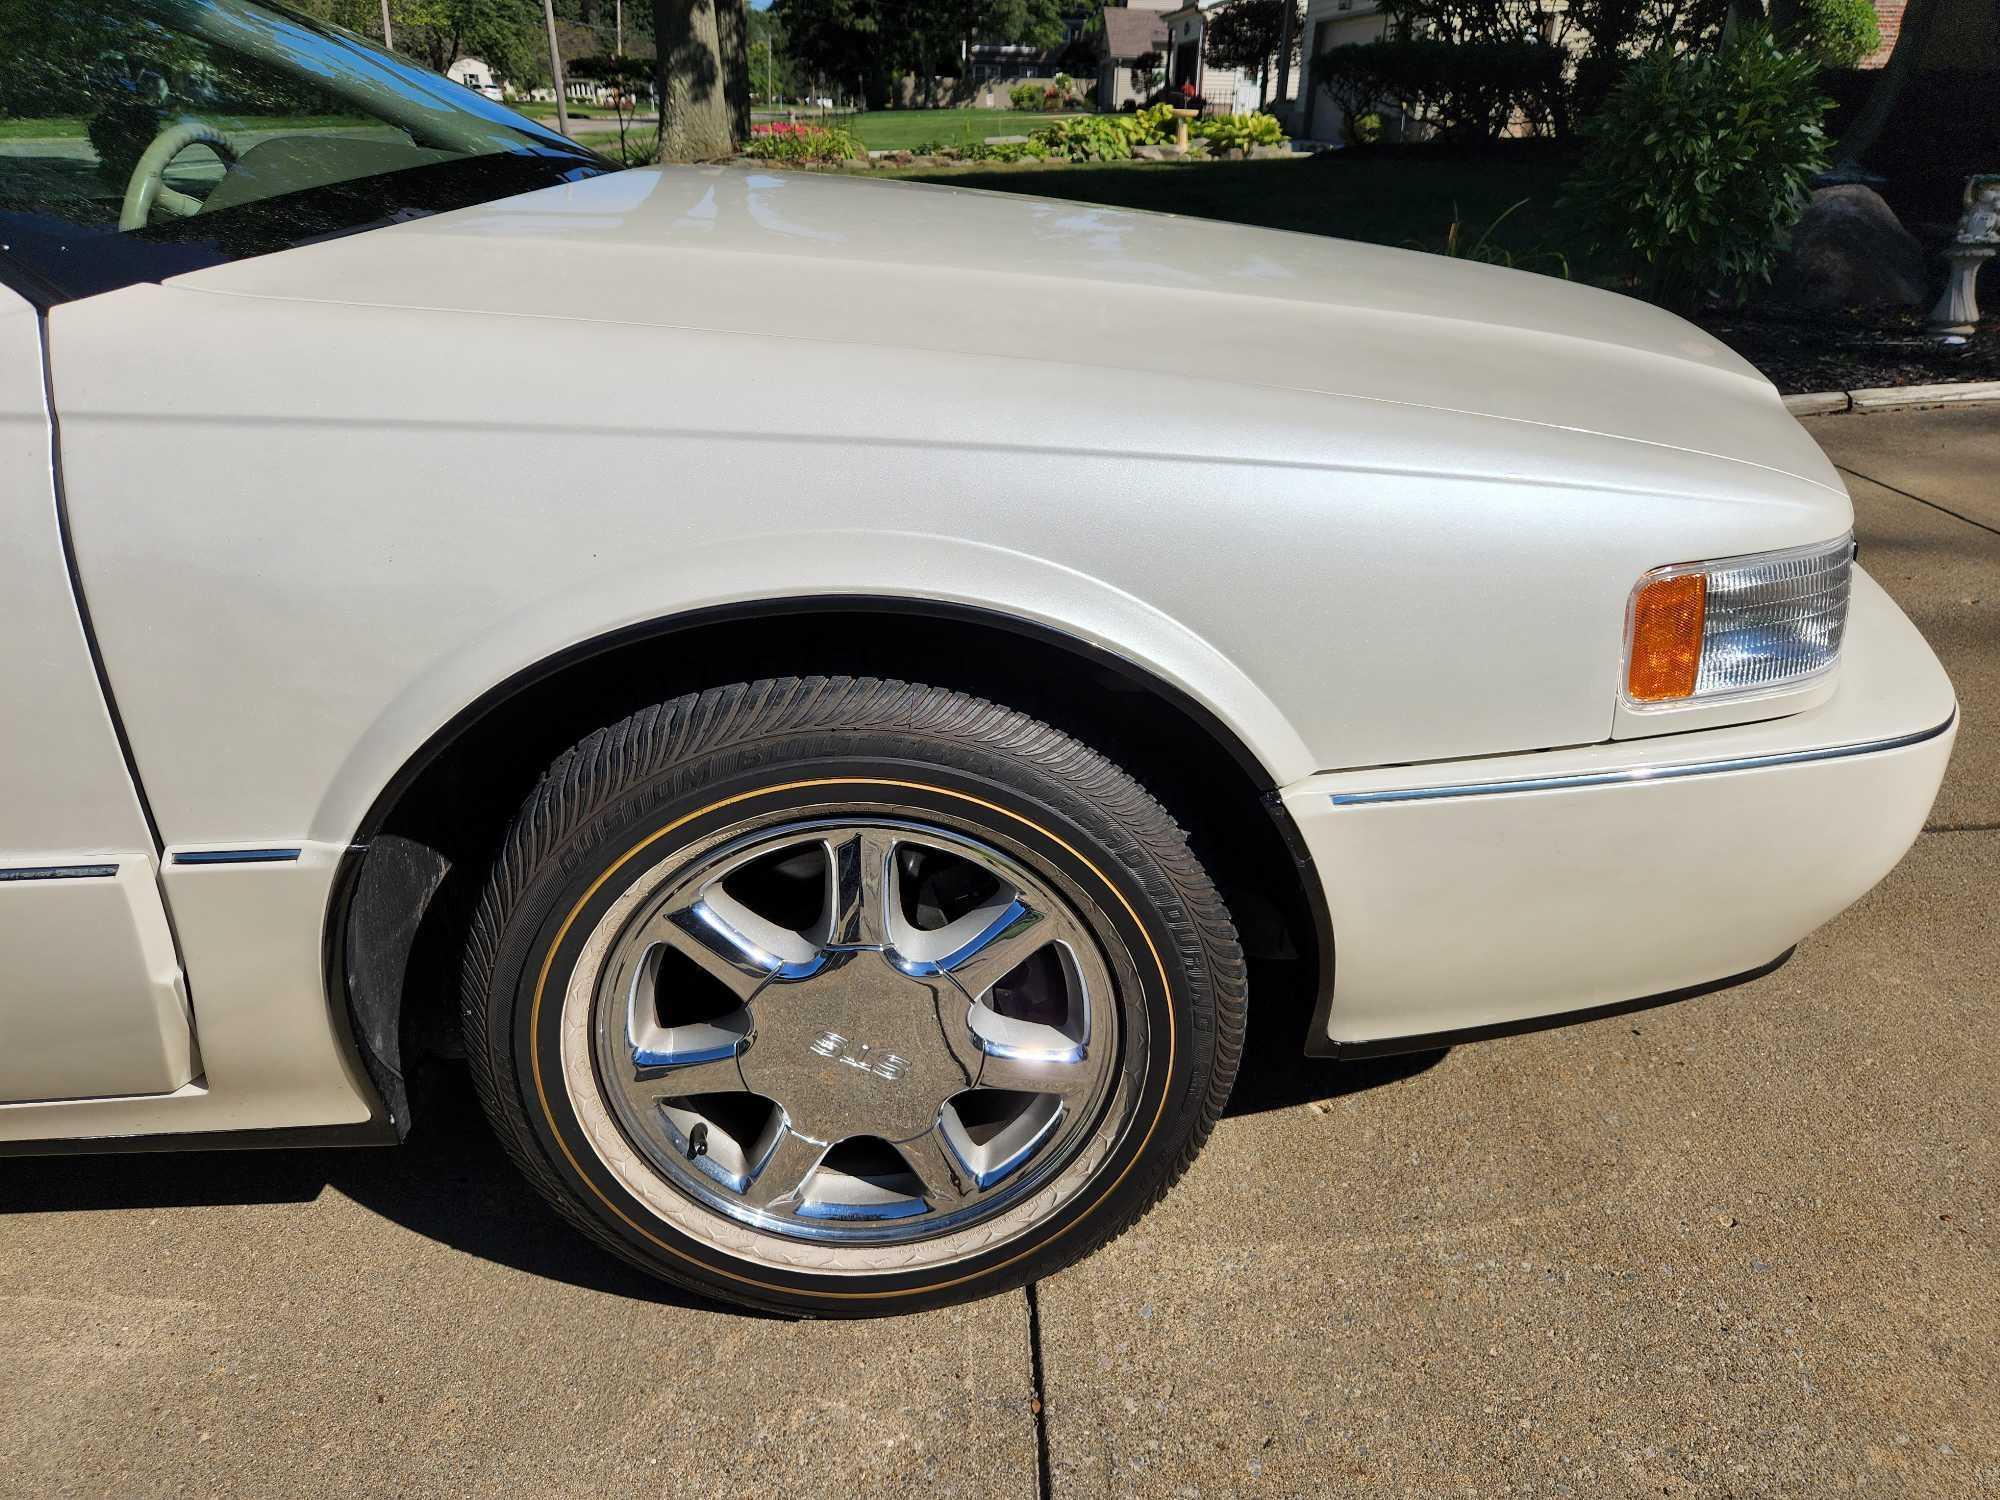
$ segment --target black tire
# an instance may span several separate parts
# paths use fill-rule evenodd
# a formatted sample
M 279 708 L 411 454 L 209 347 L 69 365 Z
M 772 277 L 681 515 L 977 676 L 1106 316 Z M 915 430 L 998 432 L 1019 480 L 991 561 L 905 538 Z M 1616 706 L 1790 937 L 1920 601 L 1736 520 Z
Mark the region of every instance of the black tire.
M 527 1177 L 567 1220 L 617 1255 L 666 1281 L 716 1299 L 795 1316 L 875 1316 L 971 1300 L 1031 1282 L 1089 1254 L 1135 1222 L 1188 1167 L 1226 1103 L 1240 1059 L 1246 1000 L 1245 964 L 1226 907 L 1170 816 L 1121 769 L 1075 740 L 1018 712 L 948 690 L 875 679 L 804 678 L 729 685 L 653 707 L 587 737 L 551 765 L 512 823 L 474 919 L 463 970 L 462 1013 L 467 1050 L 480 1098 L 502 1143 Z M 761 1264 L 685 1232 L 635 1195 L 590 1145 L 563 1072 L 557 1018 L 587 931 L 640 873 L 636 852 L 666 856 L 728 820 L 882 796 L 892 786 L 898 806 L 928 810 L 1040 861 L 1104 910 L 1138 980 L 1122 1004 L 1145 1006 L 1145 1056 L 1130 1063 L 1131 1121 L 1057 1211 L 1011 1238 L 941 1266 L 836 1272 Z

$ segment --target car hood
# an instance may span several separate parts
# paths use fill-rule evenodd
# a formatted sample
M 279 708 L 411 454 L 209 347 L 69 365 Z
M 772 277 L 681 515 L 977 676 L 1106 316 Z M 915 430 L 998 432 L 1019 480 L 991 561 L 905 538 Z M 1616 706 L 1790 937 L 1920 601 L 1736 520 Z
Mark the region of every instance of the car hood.
M 1003 193 L 734 166 L 626 171 L 177 278 L 174 284 L 246 294 L 533 317 L 553 317 L 1102 366 L 1136 377 L 1167 375 L 1389 403 L 1613 437 L 1755 466 L 1843 493 L 1837 475 L 1761 374 L 1702 330 L 1638 300 L 1538 275 L 1337 239 Z M 1366 461 L 1366 422 L 1333 436 Z

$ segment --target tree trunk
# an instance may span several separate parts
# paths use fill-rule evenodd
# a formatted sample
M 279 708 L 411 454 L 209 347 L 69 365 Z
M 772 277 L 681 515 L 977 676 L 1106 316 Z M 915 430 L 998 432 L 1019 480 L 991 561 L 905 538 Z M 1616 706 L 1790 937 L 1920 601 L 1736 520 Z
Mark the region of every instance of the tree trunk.
M 735 154 L 749 137 L 751 118 L 751 85 L 748 62 L 749 33 L 747 0 L 715 0 L 722 84 L 730 134 L 729 154 Z
M 553 8 L 553 0 L 543 0 L 543 5 L 557 113 L 558 130 L 566 137 L 571 134 L 567 112 L 565 82 Z
M 1296 18 L 1296 0 L 1287 0 L 1282 19 L 1278 55 L 1278 79 L 1277 96 L 1280 101 L 1285 100 L 1290 84 L 1291 53 L 1293 45 Z M 1303 128 L 1294 113 L 1294 129 Z M 1302 61 L 1301 82 L 1304 78 L 1304 67 Z
M 390 0 L 381 0 L 381 14 L 384 50 L 394 51 L 393 27 L 390 10 Z
M 1855 168 L 1876 143 L 1906 85 L 1916 73 L 1944 0 L 1908 0 L 1893 51 L 1871 91 L 1864 107 L 1846 129 L 1832 152 L 1837 168 Z
M 1763 21 L 1764 15 L 1762 0 L 1728 0 L 1723 33 L 1723 41 L 1733 40 L 1746 26 Z
M 740 19 L 740 0 L 655 0 L 656 75 L 661 104 L 661 151 L 663 161 L 714 161 L 734 154 L 734 105 L 728 94 L 719 11 L 731 7 Z M 728 28 L 740 54 L 746 28 L 738 19 Z

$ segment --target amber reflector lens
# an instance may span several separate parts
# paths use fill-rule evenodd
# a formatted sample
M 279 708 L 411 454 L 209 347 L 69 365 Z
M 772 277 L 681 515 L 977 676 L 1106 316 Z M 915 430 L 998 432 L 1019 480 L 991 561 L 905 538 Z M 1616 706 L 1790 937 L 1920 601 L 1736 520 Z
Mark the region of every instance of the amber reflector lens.
M 1706 581 L 1703 574 L 1691 573 L 1658 580 L 1642 588 L 1634 598 L 1631 654 L 1628 672 L 1628 696 L 1636 702 L 1653 702 L 1689 697 L 1695 691 L 1702 652 Z

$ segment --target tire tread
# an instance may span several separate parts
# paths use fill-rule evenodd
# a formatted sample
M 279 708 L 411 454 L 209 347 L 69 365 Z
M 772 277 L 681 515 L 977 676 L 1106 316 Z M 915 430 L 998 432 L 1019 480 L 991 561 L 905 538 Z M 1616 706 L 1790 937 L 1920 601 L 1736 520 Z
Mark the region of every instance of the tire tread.
M 748 769 L 802 736 L 836 742 L 887 732 L 940 741 L 959 752 L 954 764 L 987 762 L 996 778 L 1025 766 L 1100 812 L 1098 833 L 1126 875 L 1140 883 L 1180 941 L 1175 960 L 1191 988 L 1196 1027 L 1210 1021 L 1208 1083 L 1184 1142 L 1142 1198 L 1064 1246 L 1065 1263 L 1095 1253 L 1150 1211 L 1190 1166 L 1222 1114 L 1241 1060 L 1247 1005 L 1247 975 L 1237 934 L 1220 894 L 1190 850 L 1185 834 L 1153 797 L 1111 760 L 1045 723 L 981 698 L 892 679 L 806 676 L 730 684 L 652 706 L 586 737 L 551 763 L 513 820 L 480 898 L 468 937 L 461 974 L 461 1016 L 474 1086 L 504 1148 L 530 1182 L 577 1229 L 616 1255 L 708 1298 L 713 1288 L 638 1257 L 579 1202 L 534 1136 L 514 1076 L 505 1007 L 492 997 L 493 980 L 529 889 L 572 874 L 599 824 L 635 792 L 727 757 L 730 771 Z M 744 1295 L 739 1300 L 795 1316 L 800 1306 Z

